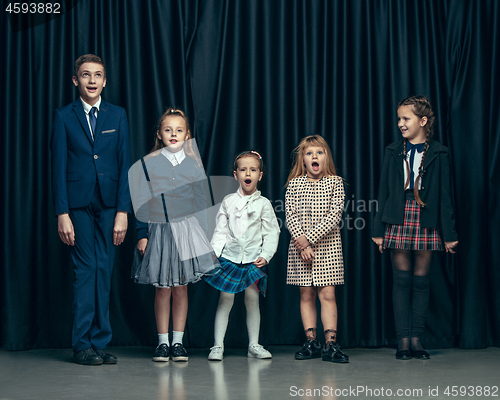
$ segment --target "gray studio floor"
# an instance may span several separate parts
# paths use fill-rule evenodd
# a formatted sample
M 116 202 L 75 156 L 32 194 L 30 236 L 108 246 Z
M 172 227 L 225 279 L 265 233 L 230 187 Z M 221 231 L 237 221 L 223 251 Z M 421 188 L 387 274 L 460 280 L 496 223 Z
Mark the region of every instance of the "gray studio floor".
M 474 399 L 500 396 L 500 348 L 491 348 L 480 350 L 468 350 L 450 349 L 429 351 L 432 359 L 424 361 L 416 360 L 403 361 L 395 360 L 393 349 L 347 349 L 352 363 L 341 365 L 323 362 L 319 359 L 300 361 L 294 360 L 293 354 L 298 348 L 286 346 L 271 346 L 272 360 L 248 359 L 244 349 L 227 349 L 223 362 L 207 362 L 208 349 L 190 349 L 190 360 L 186 363 L 153 363 L 151 359 L 153 349 L 144 347 L 115 347 L 109 349 L 120 358 L 117 365 L 83 366 L 71 363 L 71 349 L 48 349 L 19 352 L 0 351 L 0 400 L 23 399 L 51 400 L 66 399 L 157 399 L 161 400 L 206 399 L 289 399 L 293 398 L 314 399 L 380 398 L 389 399 L 448 399 L 456 397 Z M 486 386 L 491 387 L 486 397 Z

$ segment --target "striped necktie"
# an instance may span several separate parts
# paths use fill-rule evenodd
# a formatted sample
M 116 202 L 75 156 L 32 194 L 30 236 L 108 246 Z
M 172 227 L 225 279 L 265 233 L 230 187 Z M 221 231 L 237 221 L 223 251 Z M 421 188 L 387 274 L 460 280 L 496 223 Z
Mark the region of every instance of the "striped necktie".
M 96 121 L 97 119 L 95 113 L 97 111 L 97 107 L 92 107 L 89 113 L 89 120 L 91 127 L 91 133 L 93 141 L 94 139 L 94 134 L 96 125 Z

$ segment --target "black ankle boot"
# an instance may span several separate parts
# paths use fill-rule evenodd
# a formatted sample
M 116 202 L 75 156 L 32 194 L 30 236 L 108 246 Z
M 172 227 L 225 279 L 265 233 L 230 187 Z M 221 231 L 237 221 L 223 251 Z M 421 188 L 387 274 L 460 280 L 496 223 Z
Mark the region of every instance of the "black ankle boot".
M 328 361 L 336 363 L 349 363 L 349 356 L 342 352 L 340 345 L 336 343 L 331 342 L 327 345 L 326 345 L 322 352 L 322 361 Z
M 321 346 L 317 340 L 315 339 L 309 339 L 303 344 L 301 349 L 295 353 L 295 359 L 298 360 L 302 360 L 316 358 L 320 357 L 321 353 Z

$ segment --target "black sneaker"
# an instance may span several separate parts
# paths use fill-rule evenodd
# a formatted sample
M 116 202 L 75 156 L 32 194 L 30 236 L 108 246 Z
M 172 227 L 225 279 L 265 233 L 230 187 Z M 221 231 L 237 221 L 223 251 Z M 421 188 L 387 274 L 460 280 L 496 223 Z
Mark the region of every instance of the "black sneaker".
M 117 362 L 117 357 L 106 350 L 104 349 L 94 349 L 95 353 L 102 358 L 103 362 L 103 364 L 116 364 Z
M 321 356 L 321 346 L 317 340 L 313 339 L 309 339 L 303 344 L 301 349 L 295 353 L 295 359 L 298 360 L 303 360 L 308 359 L 317 358 Z
M 156 347 L 153 357 L 153 361 L 158 362 L 168 362 L 169 360 L 169 346 L 164 343 Z
M 325 361 L 329 361 L 337 363 L 349 363 L 349 356 L 342 352 L 342 351 L 339 344 L 331 342 L 330 344 L 323 349 L 322 354 L 322 360 Z
M 74 353 L 73 358 L 74 362 L 75 362 L 82 365 L 100 365 L 103 363 L 103 359 L 98 355 L 95 352 L 92 348 L 90 348 Z
M 172 361 L 176 362 L 177 361 L 188 361 L 188 354 L 186 350 L 182 344 L 181 343 L 177 343 L 172 345 L 171 350 L 171 357 Z

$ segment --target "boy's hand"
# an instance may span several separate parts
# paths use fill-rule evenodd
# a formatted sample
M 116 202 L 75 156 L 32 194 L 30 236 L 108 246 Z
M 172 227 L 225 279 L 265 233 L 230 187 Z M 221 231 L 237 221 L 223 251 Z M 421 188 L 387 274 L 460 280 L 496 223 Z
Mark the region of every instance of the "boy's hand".
M 383 238 L 381 237 L 372 237 L 373 242 L 378 246 L 380 254 L 381 253 L 383 253 Z
M 257 268 L 261 268 L 267 264 L 267 262 L 263 257 L 260 257 L 253 263 Z
M 143 255 L 144 255 L 148 243 L 148 239 L 146 238 L 142 238 L 144 239 L 140 239 L 138 242 L 137 248 L 140 254 Z
M 122 211 L 118 211 L 116 215 L 114 223 L 113 236 L 113 244 L 116 245 L 120 245 L 123 241 L 124 240 L 127 229 L 128 224 L 127 223 L 127 213 Z
M 311 247 L 307 247 L 309 248 L 304 249 L 300 254 L 302 258 L 305 262 L 312 262 L 315 256 L 313 249 Z
M 297 250 L 301 251 L 311 245 L 304 235 L 299 237 L 294 240 L 295 248 L 296 246 Z
M 61 239 L 66 245 L 74 246 L 75 237 L 74 228 L 71 220 L 68 213 L 58 214 L 58 232 Z

